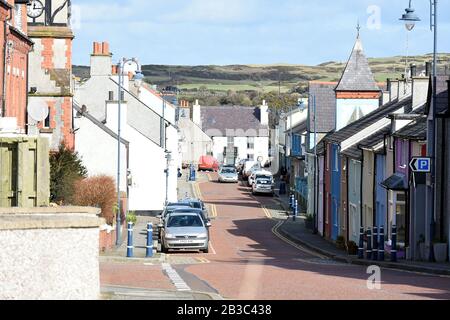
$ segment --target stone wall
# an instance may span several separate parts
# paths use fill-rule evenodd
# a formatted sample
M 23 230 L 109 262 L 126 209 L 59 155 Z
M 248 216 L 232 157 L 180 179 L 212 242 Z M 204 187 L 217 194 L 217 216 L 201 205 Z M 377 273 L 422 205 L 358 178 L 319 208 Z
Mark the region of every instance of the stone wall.
M 36 208 L 32 209 L 0 208 L 0 242 L 2 246 L 0 253 L 0 299 L 31 300 L 64 300 L 68 299 L 81 300 L 99 299 L 100 294 L 99 269 L 99 226 L 105 223 L 104 219 L 97 218 L 101 209 L 73 207 L 60 207 L 56 208 Z

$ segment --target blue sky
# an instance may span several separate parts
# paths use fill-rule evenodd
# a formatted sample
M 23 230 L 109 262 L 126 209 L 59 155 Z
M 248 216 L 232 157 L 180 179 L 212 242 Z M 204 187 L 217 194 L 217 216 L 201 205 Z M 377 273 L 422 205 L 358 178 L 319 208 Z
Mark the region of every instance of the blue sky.
M 406 54 L 406 30 L 399 19 L 408 5 L 408 0 L 198 0 L 73 0 L 74 29 L 75 35 L 73 60 L 75 64 L 88 65 L 93 41 L 109 41 L 116 62 L 119 57 L 138 57 L 143 64 L 197 65 L 258 64 L 284 63 L 313 65 L 332 60 L 345 62 L 355 41 L 357 20 L 361 25 L 361 34 L 366 54 L 371 58 Z M 429 0 L 414 0 L 413 5 L 422 20 L 410 34 L 409 53 L 414 54 L 432 53 L 433 35 L 429 28 Z M 439 5 L 439 52 L 450 52 L 450 0 L 440 0 Z

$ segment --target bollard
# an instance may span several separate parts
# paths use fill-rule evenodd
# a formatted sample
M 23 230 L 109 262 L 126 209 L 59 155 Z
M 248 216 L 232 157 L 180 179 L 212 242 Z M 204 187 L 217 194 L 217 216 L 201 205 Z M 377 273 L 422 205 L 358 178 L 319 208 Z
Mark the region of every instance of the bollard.
M 380 226 L 379 234 L 378 249 L 378 260 L 380 261 L 384 261 L 384 227 L 382 226 Z
M 133 257 L 133 235 L 132 222 L 128 222 L 128 233 L 127 250 L 127 257 Z
M 370 228 L 367 231 L 367 240 L 366 257 L 369 260 L 373 259 L 372 258 L 372 234 Z
M 378 227 L 374 227 L 373 230 L 373 242 L 372 259 L 375 261 L 379 260 L 378 259 Z
M 360 227 L 360 236 L 358 252 L 358 259 L 364 259 L 364 228 L 362 227 Z
M 290 194 L 289 201 L 289 205 L 290 209 L 292 209 L 294 204 L 293 201 L 293 197 L 295 196 L 291 195 Z
M 153 225 L 152 223 L 148 223 L 147 226 L 147 238 L 146 253 L 146 257 L 152 257 L 153 255 Z
M 295 200 L 294 208 L 293 221 L 297 221 L 296 220 L 298 213 L 298 200 Z
M 396 225 L 393 225 L 392 228 L 392 237 L 391 254 L 391 262 L 396 262 L 397 260 L 397 229 Z

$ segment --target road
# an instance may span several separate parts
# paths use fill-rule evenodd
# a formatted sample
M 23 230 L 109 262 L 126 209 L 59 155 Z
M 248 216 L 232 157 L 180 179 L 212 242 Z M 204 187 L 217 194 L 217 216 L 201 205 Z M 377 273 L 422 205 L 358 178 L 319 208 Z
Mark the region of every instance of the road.
M 367 282 L 369 275 L 366 267 L 346 264 L 334 261 L 288 242 L 277 235 L 277 227 L 284 217 L 280 215 L 275 201 L 270 197 L 253 197 L 244 183 L 234 184 L 218 184 L 214 174 L 209 174 L 210 181 L 199 183 L 197 191 L 210 207 L 211 214 L 215 216 L 212 222 L 211 233 L 211 245 L 209 254 L 191 253 L 170 253 L 166 258 L 166 262 L 158 266 L 129 265 L 120 267 L 129 270 L 122 280 L 114 280 L 117 284 L 158 289 L 169 288 L 183 292 L 207 292 L 217 294 L 226 299 L 261 299 L 286 300 L 319 299 L 323 300 L 336 299 L 390 299 L 450 299 L 450 277 L 430 275 L 387 269 L 381 269 L 381 289 L 368 289 Z M 112 265 L 102 265 L 104 282 L 111 284 L 111 279 L 105 282 L 107 270 Z

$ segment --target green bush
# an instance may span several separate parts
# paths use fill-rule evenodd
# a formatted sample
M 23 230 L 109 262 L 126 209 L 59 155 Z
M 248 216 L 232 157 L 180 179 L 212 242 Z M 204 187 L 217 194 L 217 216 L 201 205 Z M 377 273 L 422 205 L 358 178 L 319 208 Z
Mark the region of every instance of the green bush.
M 86 177 L 87 175 L 87 170 L 82 163 L 81 159 L 79 157 L 78 153 L 71 150 L 66 147 L 65 144 L 61 144 L 57 152 L 50 154 L 50 201 L 63 205 L 71 204 L 73 199 L 74 191 L 74 186 L 77 181 Z
M 135 213 L 136 212 L 131 211 L 129 212 L 128 213 L 126 219 L 127 223 L 132 222 L 134 226 L 135 225 L 137 221 L 137 217 Z

